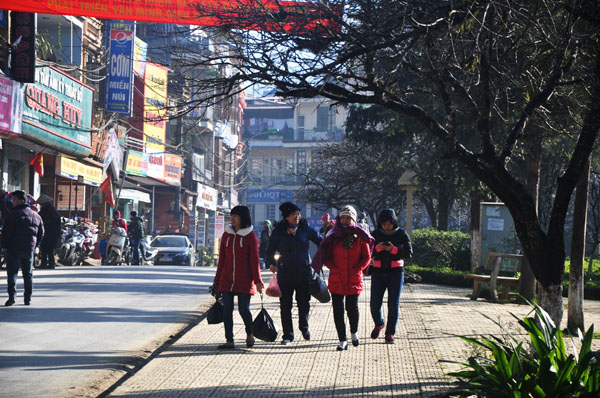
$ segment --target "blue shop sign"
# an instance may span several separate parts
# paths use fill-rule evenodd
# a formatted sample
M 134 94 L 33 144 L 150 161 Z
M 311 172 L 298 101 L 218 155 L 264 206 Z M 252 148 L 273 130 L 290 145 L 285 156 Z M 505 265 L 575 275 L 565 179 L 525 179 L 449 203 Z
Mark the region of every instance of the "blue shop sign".
M 247 189 L 247 203 L 280 203 L 288 201 L 292 201 L 293 193 L 291 190 L 277 190 L 267 189 L 263 190 L 257 189 Z
M 108 55 L 106 69 L 107 74 L 106 83 L 106 89 L 105 106 L 106 110 L 119 113 L 126 116 L 131 115 L 131 108 L 133 81 L 133 57 L 135 30 L 135 23 L 132 21 L 106 21 L 108 35 L 107 39 Z

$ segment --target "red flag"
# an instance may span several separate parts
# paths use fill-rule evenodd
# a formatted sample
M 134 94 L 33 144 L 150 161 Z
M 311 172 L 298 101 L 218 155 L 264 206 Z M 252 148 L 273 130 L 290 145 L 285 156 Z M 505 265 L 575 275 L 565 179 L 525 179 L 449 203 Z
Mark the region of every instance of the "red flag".
M 108 175 L 104 182 L 100 185 L 100 188 L 103 192 L 105 196 L 105 201 L 111 205 L 111 206 L 115 206 L 114 199 L 113 191 L 112 186 L 112 180 L 110 175 Z
M 39 153 L 29 162 L 30 165 L 34 167 L 34 172 L 38 173 L 42 178 L 44 176 L 43 157 L 43 151 Z

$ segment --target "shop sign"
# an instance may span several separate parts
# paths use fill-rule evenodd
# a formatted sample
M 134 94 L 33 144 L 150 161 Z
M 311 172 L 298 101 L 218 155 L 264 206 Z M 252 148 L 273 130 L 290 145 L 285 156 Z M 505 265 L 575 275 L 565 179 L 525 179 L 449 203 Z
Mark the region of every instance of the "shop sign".
M 130 116 L 131 112 L 133 71 L 133 53 L 135 30 L 135 22 L 131 21 L 115 20 L 110 20 L 106 22 L 108 55 L 106 70 L 106 83 L 105 106 L 108 111 L 121 113 L 121 115 Z
M 214 211 L 216 211 L 217 207 L 218 195 L 218 191 L 211 187 L 198 183 L 197 188 L 198 195 L 197 200 L 197 207 L 199 207 Z
M 128 150 L 127 155 L 127 160 L 125 170 L 127 174 L 135 175 L 140 176 L 147 176 L 148 162 L 148 154 L 143 153 L 138 151 Z
M 219 237 L 223 235 L 224 231 L 224 218 L 226 218 L 222 215 L 217 215 L 215 219 L 215 236 Z
M 93 93 L 93 89 L 52 67 L 36 68 L 35 78 L 36 84 L 25 84 L 25 103 L 23 111 L 23 134 L 30 140 L 64 153 L 76 156 L 86 156 L 90 154 L 91 148 L 91 136 Z
M 145 66 L 146 62 L 148 45 L 138 37 L 135 37 L 134 42 L 134 64 L 133 69 L 136 74 L 144 78 L 145 72 Z
M 28 12 L 19 12 L 11 11 L 11 27 L 10 38 L 12 43 L 19 43 L 12 48 L 11 61 L 11 69 L 13 78 L 17 81 L 25 83 L 31 83 L 35 82 L 36 62 L 36 14 Z
M 165 153 L 164 155 L 165 165 L 165 169 L 164 173 L 166 182 L 172 184 L 177 185 L 181 185 L 181 178 L 182 160 L 181 156 Z
M 58 155 L 56 163 L 56 174 L 73 180 L 80 180 L 80 176 L 83 180 L 83 183 L 92 186 L 99 187 L 102 181 L 103 170 L 100 168 L 84 164 L 73 159 Z
M 147 154 L 148 158 L 148 163 L 147 176 L 163 181 L 165 180 L 165 154 L 161 153 L 157 153 L 155 154 Z
M 281 190 L 263 189 L 265 190 L 257 189 L 247 189 L 247 203 L 280 203 L 288 201 L 292 201 L 292 196 L 293 194 L 291 190 Z
M 78 186 L 76 183 L 71 185 L 57 185 L 57 194 L 56 209 L 64 211 L 67 210 L 76 210 L 80 211 L 85 210 L 85 186 Z
M 23 92 L 21 89 L 21 84 L 15 81 L 6 78 L 0 77 L 0 129 L 2 132 L 6 132 L 14 134 L 20 134 L 21 130 L 23 110 Z
M 165 153 L 166 122 L 167 117 L 166 113 L 167 99 L 168 68 L 147 61 L 145 69 L 144 84 L 144 119 L 143 126 L 144 142 L 147 153 Z

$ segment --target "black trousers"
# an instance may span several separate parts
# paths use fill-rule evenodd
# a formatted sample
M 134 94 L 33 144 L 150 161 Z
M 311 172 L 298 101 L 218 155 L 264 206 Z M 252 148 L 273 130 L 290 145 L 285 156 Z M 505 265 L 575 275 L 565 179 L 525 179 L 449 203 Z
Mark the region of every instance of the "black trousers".
M 345 299 L 345 309 L 349 320 L 351 333 L 356 333 L 358 329 L 359 318 L 358 299 L 359 295 L 347 295 L 347 296 L 336 294 L 332 294 L 332 301 L 334 316 L 334 320 L 339 339 L 339 341 L 347 341 L 346 331 L 344 305 L 344 297 Z
M 278 280 L 279 286 L 281 291 L 280 306 L 283 334 L 282 338 L 292 341 L 294 336 L 292 317 L 293 296 L 296 292 L 296 301 L 298 309 L 299 325 L 299 329 L 303 332 L 310 330 L 308 325 L 310 306 L 310 281 L 294 282 Z

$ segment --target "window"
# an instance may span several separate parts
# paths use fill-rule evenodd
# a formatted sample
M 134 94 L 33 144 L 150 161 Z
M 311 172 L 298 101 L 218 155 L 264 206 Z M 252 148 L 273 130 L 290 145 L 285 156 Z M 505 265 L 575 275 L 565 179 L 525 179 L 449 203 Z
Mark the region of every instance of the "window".
M 276 205 L 272 204 L 268 204 L 267 206 L 266 204 L 266 219 L 273 221 L 276 220 L 277 215 L 276 212 Z
M 296 169 L 297 173 L 304 173 L 306 170 L 306 165 L 307 161 L 306 156 L 306 150 L 298 150 L 296 154 L 296 162 L 297 160 Z
M 249 161 L 249 171 L 250 177 L 256 180 L 257 181 L 261 181 L 263 176 L 263 159 L 261 158 L 250 158 Z
M 303 139 L 304 141 L 304 134 L 305 116 L 303 115 L 298 115 L 297 122 L 297 131 L 298 135 L 297 139 L 302 141 Z
M 285 171 L 284 166 L 285 164 L 284 159 L 280 158 L 271 158 L 271 183 L 275 183 L 281 181 L 285 175 Z
M 319 131 L 327 131 L 328 124 L 329 120 L 329 107 L 325 106 L 321 106 L 317 108 L 317 123 L 316 130 Z

